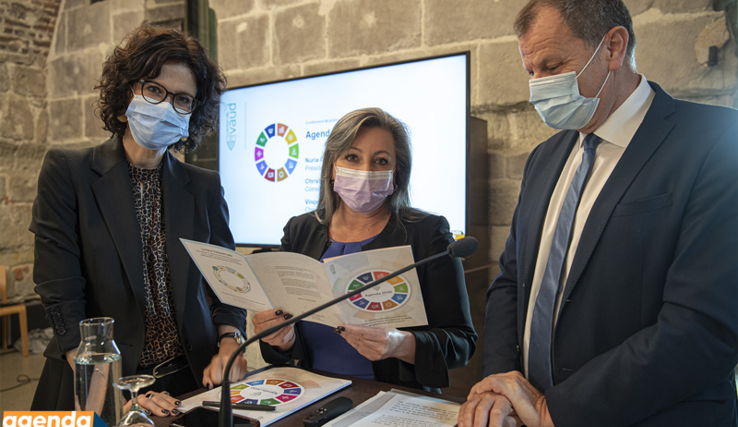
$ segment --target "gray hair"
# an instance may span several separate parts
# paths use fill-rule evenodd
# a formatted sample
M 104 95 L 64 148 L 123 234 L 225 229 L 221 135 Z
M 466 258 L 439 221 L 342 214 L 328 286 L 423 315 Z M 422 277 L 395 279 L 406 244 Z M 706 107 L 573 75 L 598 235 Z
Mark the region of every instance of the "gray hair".
M 380 128 L 389 131 L 392 135 L 394 141 L 396 153 L 396 165 L 393 179 L 395 187 L 393 194 L 386 199 L 385 207 L 399 219 L 414 221 L 420 219 L 426 215 L 410 207 L 409 186 L 412 160 L 411 145 L 406 125 L 386 112 L 379 108 L 365 108 L 350 112 L 337 121 L 326 142 L 321 175 L 320 193 L 317 210 L 313 213 L 320 223 L 326 225 L 330 224 L 332 217 L 340 202 L 340 197 L 333 191 L 332 178 L 332 170 L 336 161 L 340 156 L 351 148 L 357 133 L 362 128 Z
M 609 30 L 618 26 L 624 27 L 628 33 L 628 41 L 625 62 L 632 71 L 636 70 L 635 58 L 636 38 L 634 33 L 632 20 L 629 12 L 622 0 L 530 0 L 518 14 L 514 23 L 515 34 L 520 37 L 526 34 L 536 17 L 541 7 L 552 7 L 559 12 L 565 24 L 573 33 L 575 37 L 583 39 L 586 46 L 595 49 Z

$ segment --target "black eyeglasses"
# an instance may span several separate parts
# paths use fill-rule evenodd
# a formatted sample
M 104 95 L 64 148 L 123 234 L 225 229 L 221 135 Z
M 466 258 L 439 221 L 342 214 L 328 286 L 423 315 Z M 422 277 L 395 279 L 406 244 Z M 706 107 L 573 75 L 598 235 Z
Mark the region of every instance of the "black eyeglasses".
M 176 112 L 181 115 L 187 115 L 192 113 L 195 109 L 197 105 L 197 100 L 188 94 L 182 93 L 172 93 L 158 83 L 141 79 L 138 81 L 142 86 L 141 94 L 146 101 L 152 104 L 159 104 L 165 101 L 168 96 L 172 95 L 172 105 L 175 111 Z

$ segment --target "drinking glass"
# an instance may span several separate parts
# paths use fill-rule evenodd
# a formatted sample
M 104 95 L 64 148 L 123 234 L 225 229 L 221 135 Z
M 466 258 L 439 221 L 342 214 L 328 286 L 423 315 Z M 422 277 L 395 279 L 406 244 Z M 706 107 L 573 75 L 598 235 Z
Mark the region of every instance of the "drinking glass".
M 119 378 L 115 385 L 122 390 L 129 390 L 131 395 L 132 404 L 129 410 L 121 419 L 117 425 L 118 427 L 141 426 L 154 426 L 154 422 L 150 419 L 138 404 L 137 399 L 138 392 L 141 388 L 145 388 L 155 383 L 155 378 L 150 375 L 133 375 Z

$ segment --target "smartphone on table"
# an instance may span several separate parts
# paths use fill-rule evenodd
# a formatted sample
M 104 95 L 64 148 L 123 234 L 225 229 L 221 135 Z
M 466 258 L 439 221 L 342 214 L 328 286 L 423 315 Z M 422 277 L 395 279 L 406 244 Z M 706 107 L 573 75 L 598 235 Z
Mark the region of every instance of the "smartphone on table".
M 175 427 L 213 427 L 218 426 L 219 420 L 219 411 L 213 409 L 202 407 L 197 407 L 187 412 L 180 417 L 170 422 L 170 426 Z M 236 427 L 255 427 L 259 426 L 259 421 L 233 414 L 232 416 L 233 420 L 232 426 Z

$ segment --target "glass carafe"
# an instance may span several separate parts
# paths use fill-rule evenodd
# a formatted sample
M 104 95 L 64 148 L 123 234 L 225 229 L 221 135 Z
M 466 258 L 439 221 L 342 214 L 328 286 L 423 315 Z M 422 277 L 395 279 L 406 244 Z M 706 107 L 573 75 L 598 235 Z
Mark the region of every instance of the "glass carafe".
M 122 376 L 121 355 L 113 339 L 113 329 L 114 319 L 106 317 L 84 319 L 80 323 L 81 341 L 75 356 L 75 410 L 80 411 L 95 411 L 108 426 L 117 426 L 122 414 L 122 406 L 121 391 L 113 384 Z

